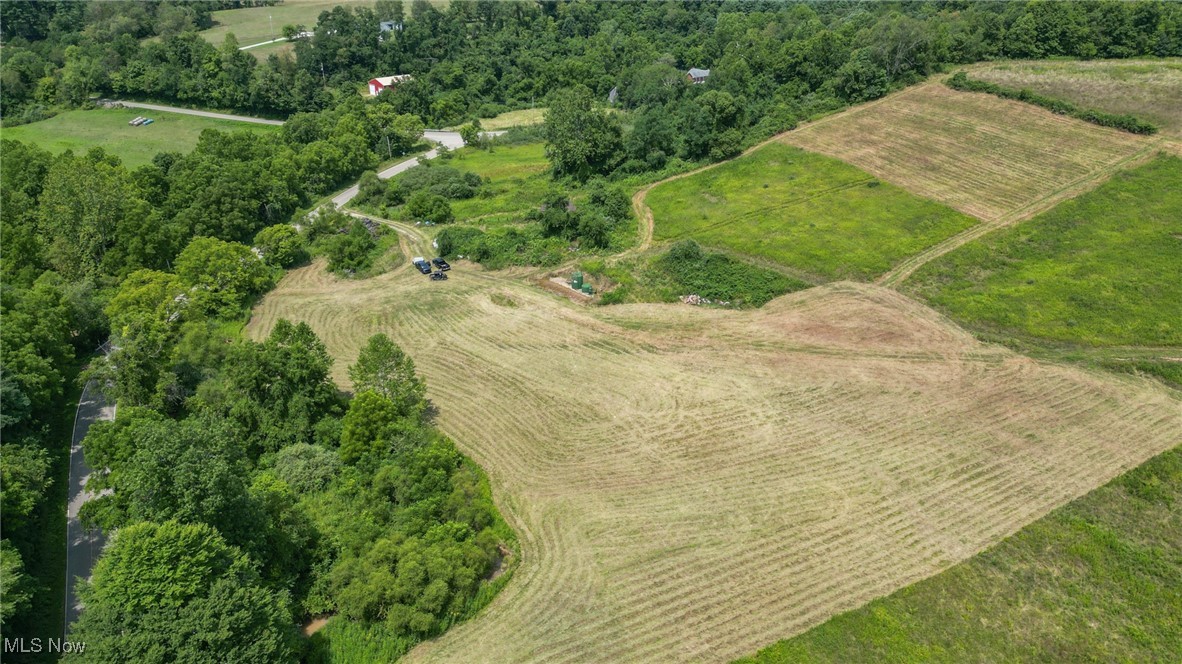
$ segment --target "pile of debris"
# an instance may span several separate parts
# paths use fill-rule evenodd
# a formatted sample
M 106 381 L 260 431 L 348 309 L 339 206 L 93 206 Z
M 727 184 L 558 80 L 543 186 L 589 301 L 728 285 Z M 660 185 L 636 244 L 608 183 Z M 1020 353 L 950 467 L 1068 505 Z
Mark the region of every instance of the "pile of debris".
M 728 306 L 730 305 L 730 301 L 712 300 L 704 298 L 696 294 L 689 294 L 679 298 L 682 303 L 697 306 L 705 305 Z
M 358 217 L 366 228 L 370 235 L 376 237 L 379 231 L 379 224 L 372 219 L 365 217 Z

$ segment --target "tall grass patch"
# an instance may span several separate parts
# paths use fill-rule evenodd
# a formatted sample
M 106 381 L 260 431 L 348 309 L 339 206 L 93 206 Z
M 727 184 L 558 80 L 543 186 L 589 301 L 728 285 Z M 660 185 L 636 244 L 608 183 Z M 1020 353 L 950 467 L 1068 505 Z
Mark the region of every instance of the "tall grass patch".
M 909 289 L 966 325 L 991 332 L 1093 346 L 1120 345 L 1182 346 L 1182 177 L 1182 159 L 1164 155 L 1143 166 L 1118 174 L 1100 187 L 1021 224 L 966 245 L 919 269 Z
M 735 308 L 759 307 L 778 296 L 811 287 L 807 282 L 720 252 L 705 251 L 694 240 L 682 240 L 658 256 L 645 258 L 629 265 L 606 266 L 602 260 L 585 261 L 580 266 L 582 270 L 616 285 L 604 293 L 600 301 L 604 304 L 639 302 L 675 302 L 685 296 L 695 295 L 705 300 L 704 304 Z
M 465 148 L 456 152 L 454 157 L 447 162 L 449 166 L 478 175 L 487 181 L 476 197 L 453 202 L 452 206 L 457 222 L 471 221 L 487 225 L 520 220 L 523 215 L 539 206 L 551 184 L 548 172 L 549 166 L 542 143 L 528 143 L 523 145 L 494 146 L 492 150 Z
M 751 154 L 718 167 L 655 187 L 645 199 L 654 214 L 656 240 L 695 239 L 703 244 L 769 260 L 823 279 L 852 279 L 867 280 L 890 269 L 895 263 L 975 224 L 975 219 L 912 194 L 837 160 L 774 142 Z

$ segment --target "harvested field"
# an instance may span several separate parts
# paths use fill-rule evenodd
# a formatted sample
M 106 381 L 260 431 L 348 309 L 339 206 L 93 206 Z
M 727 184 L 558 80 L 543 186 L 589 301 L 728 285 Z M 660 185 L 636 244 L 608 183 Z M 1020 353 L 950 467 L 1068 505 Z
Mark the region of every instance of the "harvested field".
M 985 94 L 957 92 L 934 80 L 819 121 L 783 135 L 784 142 L 842 159 L 898 186 L 989 222 L 1010 215 L 1029 215 L 1053 204 L 1060 192 L 1095 186 L 1088 179 L 1144 150 L 1154 140 L 1056 115 L 1038 107 Z
M 1182 136 L 1182 58 L 1157 60 L 1041 61 L 990 63 L 971 68 L 971 77 L 1011 88 L 1024 88 L 1049 96 L 1072 102 L 1083 107 L 1111 113 L 1128 114 L 1157 124 L 1162 131 L 1177 136 Z
M 1182 413 L 1177 398 L 1152 382 L 1044 364 L 979 342 L 932 311 L 888 289 L 848 283 L 827 284 L 775 300 L 759 310 L 735 312 L 674 305 L 580 306 L 529 285 L 519 275 L 489 274 L 460 262 L 444 284 L 430 282 L 405 269 L 360 283 L 335 280 L 318 264 L 294 271 L 259 305 L 247 331 L 258 339 L 281 317 L 309 322 L 335 356 L 338 382 L 370 333 L 386 331 L 413 356 L 441 413 L 439 425 L 489 473 L 499 507 L 519 533 L 523 559 L 511 582 L 481 615 L 411 652 L 411 661 L 503 662 L 632 661 L 725 661 L 754 651 L 965 559 L 1051 510 L 1177 442 Z

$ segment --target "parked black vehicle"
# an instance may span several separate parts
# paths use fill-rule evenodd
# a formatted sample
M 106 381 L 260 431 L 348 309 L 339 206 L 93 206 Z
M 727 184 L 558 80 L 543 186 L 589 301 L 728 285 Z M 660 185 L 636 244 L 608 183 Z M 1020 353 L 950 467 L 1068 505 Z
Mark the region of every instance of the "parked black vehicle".
M 432 263 L 438 268 L 443 271 L 450 270 L 450 265 L 441 257 L 437 257 L 432 259 Z
M 440 280 L 447 280 L 448 278 L 444 272 L 440 271 L 435 272 L 431 273 L 430 278 L 437 281 Z
M 424 258 L 420 257 L 413 258 L 413 264 L 417 267 L 422 274 L 430 274 L 432 271 L 431 263 Z

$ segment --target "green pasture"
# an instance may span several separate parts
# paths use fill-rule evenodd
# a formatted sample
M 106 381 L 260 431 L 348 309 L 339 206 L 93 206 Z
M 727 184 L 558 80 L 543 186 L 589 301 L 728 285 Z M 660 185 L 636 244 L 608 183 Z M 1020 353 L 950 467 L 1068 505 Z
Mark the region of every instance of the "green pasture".
M 999 334 L 1091 346 L 1182 346 L 1182 158 L 1164 155 L 1136 169 L 1120 173 L 1095 190 L 1065 202 L 1031 220 L 972 242 L 924 266 L 913 276 L 908 289 L 970 328 Z
M 140 109 L 94 109 L 66 111 L 46 120 L 8 128 L 0 128 L 0 137 L 36 144 L 54 153 L 72 150 L 76 153 L 84 153 L 94 147 L 100 147 L 109 153 L 118 156 L 128 168 L 134 168 L 147 163 L 159 152 L 172 151 L 189 152 L 196 144 L 200 133 L 207 128 L 225 131 L 277 131 L 279 126 L 265 125 Z M 133 127 L 127 123 L 138 116 L 151 117 L 154 121 L 152 125 Z
M 884 272 L 903 259 L 925 249 L 973 225 L 976 220 L 944 206 L 913 195 L 838 160 L 774 142 L 756 152 L 714 168 L 654 187 L 646 201 L 653 213 L 656 240 L 694 239 L 705 245 L 770 260 L 797 271 L 825 279 L 869 279 Z

